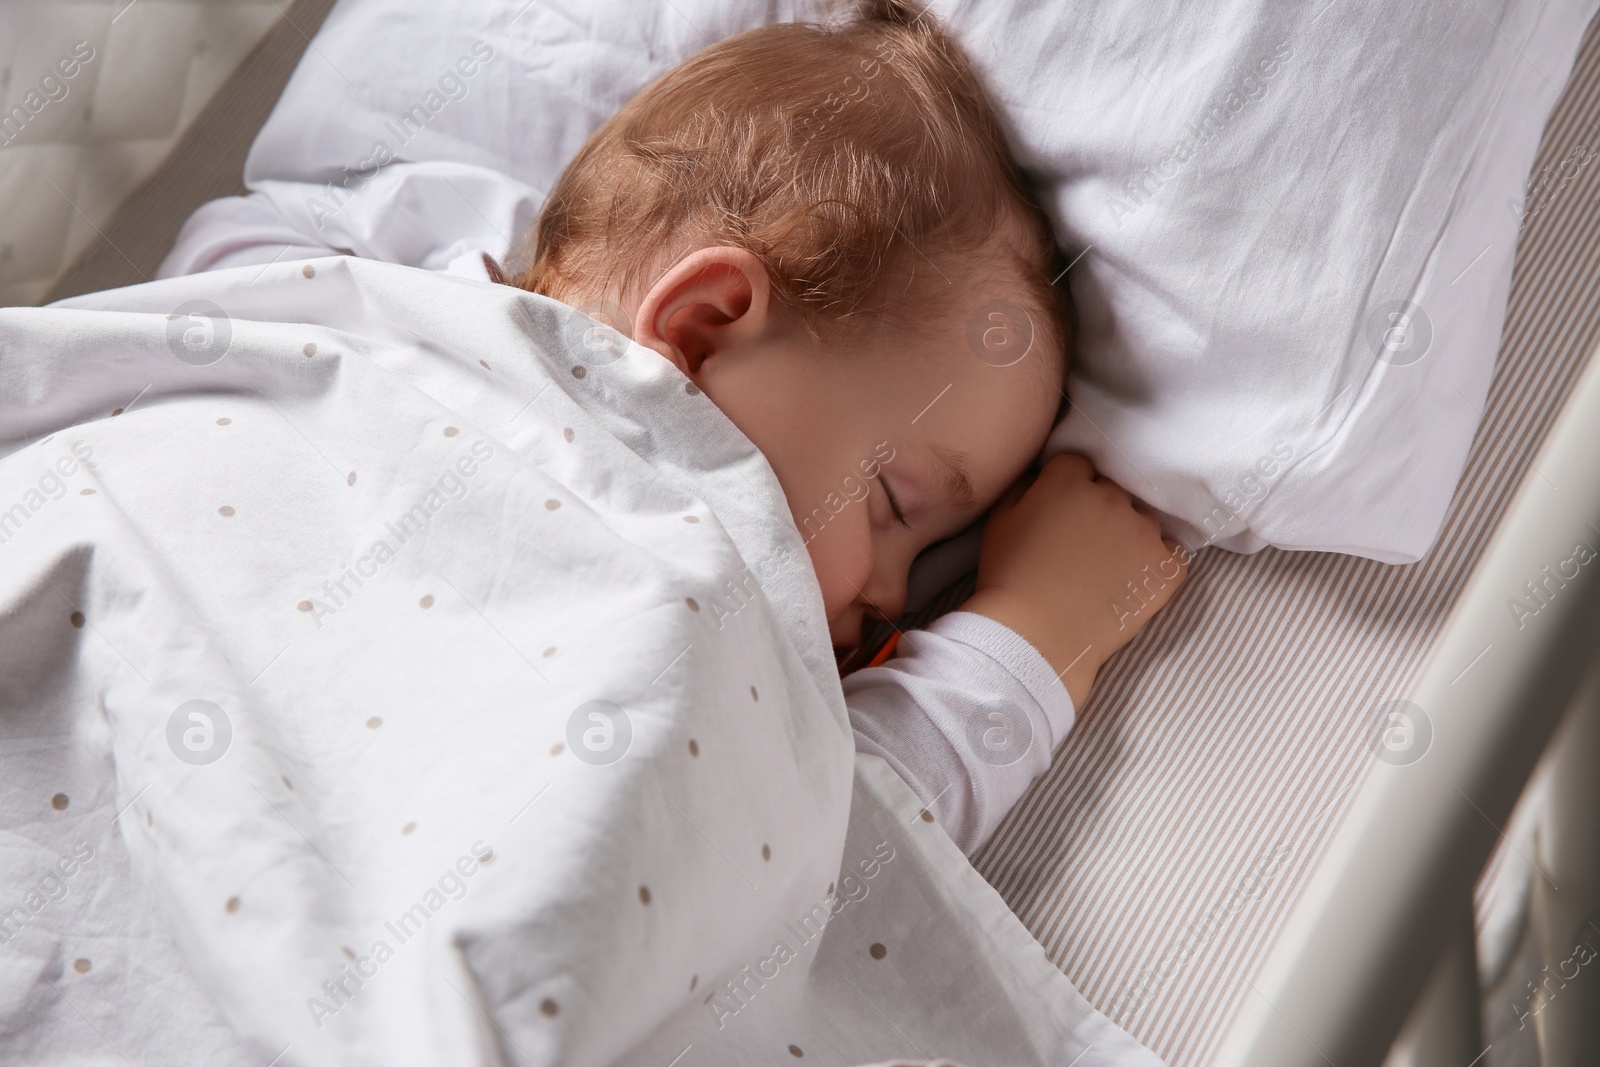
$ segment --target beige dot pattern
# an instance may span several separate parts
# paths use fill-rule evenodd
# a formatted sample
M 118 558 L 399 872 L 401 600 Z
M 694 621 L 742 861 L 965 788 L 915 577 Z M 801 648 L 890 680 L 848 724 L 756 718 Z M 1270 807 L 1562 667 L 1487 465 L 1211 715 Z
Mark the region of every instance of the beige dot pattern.
M 556 1017 L 561 1009 L 555 999 L 545 998 L 540 1003 L 540 1012 L 547 1017 Z M 51 799 L 51 806 L 58 811 L 65 810 L 70 803 L 66 793 L 57 793 Z M 242 905 L 240 896 L 230 896 L 223 905 L 228 914 L 237 913 Z M 78 974 L 87 974 L 93 966 L 88 958 L 77 958 L 72 965 Z M 637 890 L 641 905 L 650 906 L 652 897 L 649 887 L 641 884 Z M 887 950 L 881 943 L 875 943 L 868 949 L 873 959 L 883 959 Z M 76 629 L 86 625 L 82 612 L 73 611 L 69 619 Z M 313 342 L 307 342 L 301 350 L 309 359 L 317 354 L 318 346 Z M 235 507 L 224 505 L 217 509 L 220 516 L 228 519 L 236 514 Z M 365 721 L 368 729 L 378 729 L 384 720 L 379 716 L 371 716 Z M 434 596 L 428 593 L 419 600 L 420 607 L 427 610 L 434 604 Z M 799 1046 L 791 1044 L 786 1048 L 793 1058 L 803 1058 L 804 1052 Z M 696 397 L 701 391 L 693 382 L 685 383 L 685 394 Z M 307 280 L 315 277 L 315 268 L 307 263 L 300 271 Z M 691 756 L 699 757 L 698 741 L 691 738 L 687 743 Z M 580 365 L 572 368 L 573 377 L 580 379 L 586 377 L 586 368 Z M 544 503 L 549 511 L 558 510 L 562 503 L 552 497 Z M 569 426 L 561 432 L 568 443 L 575 441 L 575 431 Z M 411 835 L 417 826 L 414 821 L 405 824 L 400 831 L 402 835 Z M 764 842 L 760 851 L 764 861 L 771 861 L 771 847 Z M 299 611 L 310 612 L 314 606 L 307 599 L 296 604 Z M 564 744 L 556 743 L 550 750 L 551 756 L 558 756 L 566 750 Z M 448 426 L 442 430 L 446 438 L 459 435 L 458 427 Z M 701 607 L 695 599 L 685 597 L 685 604 L 697 613 Z M 693 974 L 688 984 L 690 993 L 698 987 L 698 974 Z M 683 515 L 685 524 L 698 524 L 700 520 L 696 515 Z M 340 946 L 345 958 L 356 959 L 355 953 L 347 946 Z M 232 424 L 232 418 L 222 417 L 216 420 L 216 425 L 224 427 Z M 353 487 L 357 480 L 356 471 L 347 474 L 346 484 Z M 552 645 L 542 653 L 547 658 L 555 655 L 557 648 Z M 479 861 L 486 866 L 494 857 L 491 851 Z M 757 689 L 752 684 L 750 691 L 753 700 L 760 701 Z M 281 777 L 285 788 L 292 791 L 293 787 L 287 777 Z M 924 810 L 921 817 L 926 821 L 933 821 L 932 814 Z M 80 490 L 81 495 L 94 495 L 94 488 Z M 146 811 L 146 825 L 153 825 L 152 815 Z M 487 370 L 492 368 L 481 358 L 478 363 Z M 827 893 L 831 898 L 835 888 L 830 882 Z M 121 415 L 125 409 L 117 408 L 110 414 Z
M 305 278 L 310 279 L 315 276 L 315 269 L 311 264 L 307 264 L 302 267 L 301 273 Z
M 69 619 L 70 624 L 75 628 L 79 629 L 83 628 L 86 622 L 85 616 L 80 611 L 75 611 L 70 614 Z

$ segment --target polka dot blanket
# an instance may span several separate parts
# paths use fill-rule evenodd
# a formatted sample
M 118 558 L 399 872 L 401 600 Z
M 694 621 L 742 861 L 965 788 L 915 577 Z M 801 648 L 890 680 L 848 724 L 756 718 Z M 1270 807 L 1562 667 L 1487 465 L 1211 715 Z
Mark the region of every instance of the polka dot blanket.
M 1158 1062 L 1086 1004 L 881 760 L 855 756 L 816 583 L 774 475 L 755 447 L 667 362 L 566 306 L 513 288 L 337 256 L 212 272 L 0 313 L 0 1060 L 8 1062 L 303 1064 L 856 1064 L 899 1057 L 1013 1064 Z M 733 586 L 748 590 L 734 610 L 712 610 Z

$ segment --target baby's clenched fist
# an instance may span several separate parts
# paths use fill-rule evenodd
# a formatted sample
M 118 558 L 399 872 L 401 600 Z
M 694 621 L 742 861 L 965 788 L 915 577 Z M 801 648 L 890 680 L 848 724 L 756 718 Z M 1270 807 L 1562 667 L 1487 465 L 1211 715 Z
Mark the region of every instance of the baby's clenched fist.
M 1059 673 L 1077 707 L 1082 707 L 1098 669 L 1113 652 L 1125 645 L 1170 598 L 1187 575 L 1187 552 L 1181 545 L 1163 539 L 1156 517 L 1136 507 L 1128 493 L 1112 481 L 1096 476 L 1092 463 L 1078 455 L 1060 455 L 1046 462 L 1031 485 L 996 505 L 983 535 L 976 591 L 962 607 L 1001 622 L 1029 641 Z

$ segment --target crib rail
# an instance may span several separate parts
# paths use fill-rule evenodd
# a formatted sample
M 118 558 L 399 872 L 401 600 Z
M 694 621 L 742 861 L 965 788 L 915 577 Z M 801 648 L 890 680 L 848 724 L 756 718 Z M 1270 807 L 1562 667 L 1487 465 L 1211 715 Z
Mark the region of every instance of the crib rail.
M 1401 1053 L 1412 1062 L 1466 1067 L 1485 1052 L 1486 1042 L 1462 1055 L 1481 1033 L 1475 1009 L 1462 1005 L 1462 988 L 1477 989 L 1469 908 L 1474 884 L 1532 773 L 1600 653 L 1600 525 L 1600 360 L 1592 357 L 1464 591 L 1410 697 L 1413 741 L 1432 728 L 1418 758 L 1374 759 L 1372 769 L 1284 926 L 1213 1063 L 1216 1067 L 1345 1067 L 1383 1063 L 1405 1027 Z M 1600 1047 L 1592 1047 L 1576 1062 L 1600 1062 Z

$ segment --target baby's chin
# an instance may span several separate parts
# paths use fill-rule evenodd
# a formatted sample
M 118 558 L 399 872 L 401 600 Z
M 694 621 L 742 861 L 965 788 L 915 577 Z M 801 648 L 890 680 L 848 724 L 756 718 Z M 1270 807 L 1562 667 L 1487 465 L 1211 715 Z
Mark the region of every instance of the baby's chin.
M 828 566 L 827 560 L 820 563 L 813 557 L 813 565 L 822 596 L 823 607 L 831 640 L 835 646 L 853 645 L 859 642 L 861 627 L 861 610 L 856 601 L 856 588 L 859 583 L 839 578 L 836 570 Z

